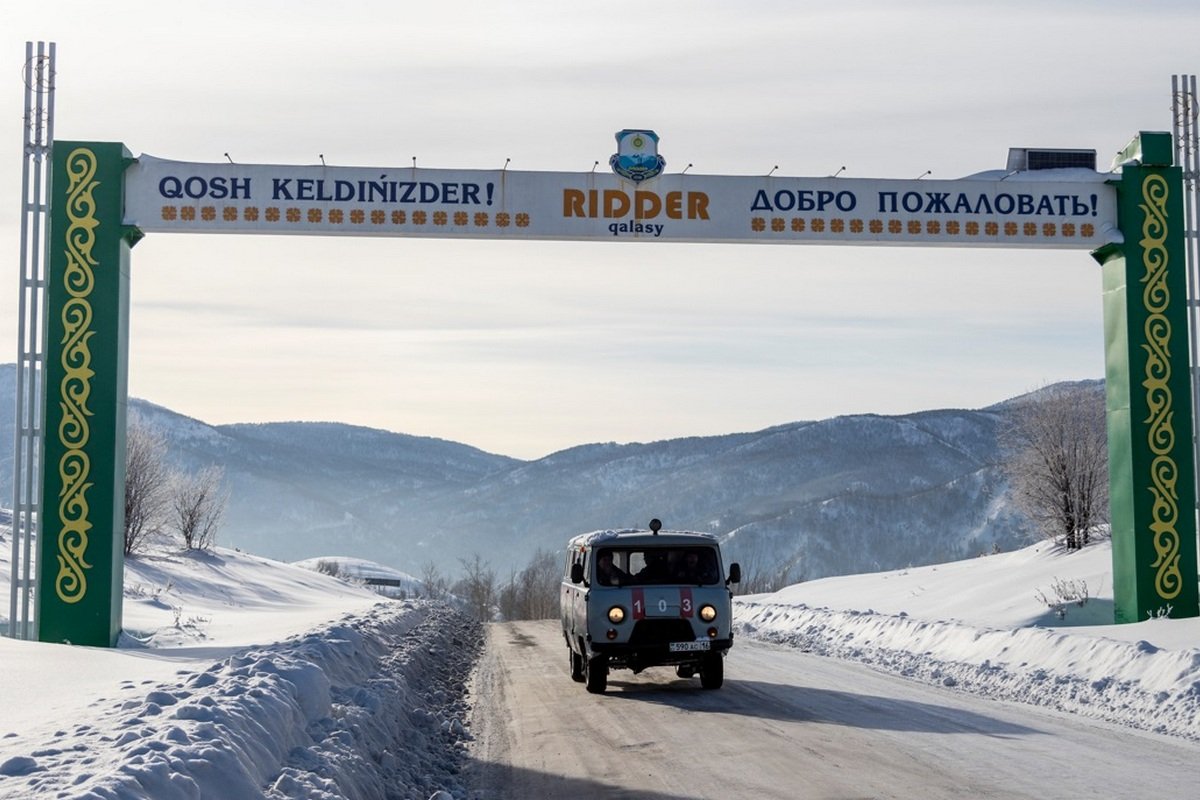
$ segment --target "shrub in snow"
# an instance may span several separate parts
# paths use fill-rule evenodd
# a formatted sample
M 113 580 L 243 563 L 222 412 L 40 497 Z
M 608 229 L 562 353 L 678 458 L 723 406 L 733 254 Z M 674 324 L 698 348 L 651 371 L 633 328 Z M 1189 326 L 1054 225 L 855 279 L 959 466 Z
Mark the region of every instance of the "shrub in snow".
M 1052 583 L 1049 594 L 1039 589 L 1036 594 L 1038 601 L 1048 606 L 1060 619 L 1065 618 L 1067 611 L 1067 606 L 1073 604 L 1082 608 L 1089 600 L 1089 588 L 1084 580 L 1070 580 L 1055 578 Z

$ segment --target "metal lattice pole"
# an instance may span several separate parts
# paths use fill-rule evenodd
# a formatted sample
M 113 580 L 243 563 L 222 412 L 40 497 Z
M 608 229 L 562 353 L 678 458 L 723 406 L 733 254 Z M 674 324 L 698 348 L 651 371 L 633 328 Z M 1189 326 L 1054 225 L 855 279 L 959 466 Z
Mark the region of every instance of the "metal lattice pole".
M 55 43 L 27 43 L 24 73 L 25 97 L 20 244 L 20 266 L 18 352 L 16 374 L 13 483 L 12 546 L 9 636 L 27 639 L 36 638 L 36 622 L 31 605 L 36 595 L 36 572 L 33 568 L 34 541 L 38 531 L 41 498 L 37 479 L 42 449 L 42 404 L 45 378 L 46 282 L 50 151 L 53 140 Z
M 1177 164 L 1181 167 L 1183 173 L 1185 226 L 1185 245 L 1188 295 L 1190 358 L 1193 408 L 1193 420 L 1200 418 L 1200 349 L 1197 344 L 1200 333 L 1200 131 L 1198 127 L 1200 108 L 1195 75 L 1176 75 L 1172 77 L 1173 129 Z M 1193 431 L 1193 444 L 1196 462 L 1200 465 L 1200 437 Z M 1200 485 L 1196 496 L 1200 499 Z M 1200 484 L 1200 471 L 1197 480 Z

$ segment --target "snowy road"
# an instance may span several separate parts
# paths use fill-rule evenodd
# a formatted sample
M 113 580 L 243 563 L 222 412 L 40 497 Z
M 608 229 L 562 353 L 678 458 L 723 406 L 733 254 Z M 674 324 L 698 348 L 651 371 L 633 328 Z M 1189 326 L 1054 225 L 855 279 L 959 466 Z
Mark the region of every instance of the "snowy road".
M 556 621 L 493 624 L 475 676 L 472 763 L 467 777 L 478 797 L 797 798 L 1020 798 L 1147 797 L 1154 785 L 1192 793 L 1200 783 L 1200 746 L 1027 706 L 980 699 L 876 672 L 862 666 L 740 639 L 727 659 L 725 688 L 714 692 L 701 691 L 697 680 L 683 681 L 663 667 L 635 676 L 627 671 L 611 672 L 607 694 L 591 695 L 567 676 L 567 652 Z

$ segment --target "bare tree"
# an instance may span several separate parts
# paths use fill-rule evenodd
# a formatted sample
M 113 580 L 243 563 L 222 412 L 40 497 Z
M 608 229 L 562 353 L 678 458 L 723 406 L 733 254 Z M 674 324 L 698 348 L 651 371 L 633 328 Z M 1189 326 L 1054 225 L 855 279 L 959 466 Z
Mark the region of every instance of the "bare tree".
M 805 581 L 797 556 L 782 562 L 761 559 L 753 555 L 740 559 L 741 581 L 729 588 L 737 595 L 742 595 L 774 592 L 787 586 Z
M 448 582 L 434 561 L 430 560 L 425 562 L 422 567 L 421 578 L 426 597 L 430 599 L 443 599 L 448 591 Z
M 1042 536 L 1062 543 L 1068 550 L 1081 548 L 1088 544 L 1096 527 L 1108 521 L 1108 456 L 1103 393 L 1093 389 L 1070 387 L 1049 387 L 1036 394 L 1014 410 L 1010 425 L 1000 434 L 1005 456 L 1005 470 L 1008 475 L 1015 504 Z
M 181 537 L 187 549 L 207 550 L 213 546 L 228 501 L 228 493 L 222 489 L 224 470 L 216 466 L 210 466 L 196 473 L 182 473 L 176 476 L 170 504 L 170 525 Z
M 454 585 L 453 590 L 467 605 L 467 613 L 482 621 L 492 620 L 492 610 L 496 597 L 496 582 L 495 573 L 479 554 L 475 554 L 472 559 L 460 559 L 464 572 L 463 577 Z
M 557 553 L 538 548 L 525 569 L 511 575 L 507 584 L 500 588 L 497 601 L 504 619 L 548 619 L 558 616 L 559 593 L 562 576 L 562 567 Z
M 527 619 L 548 619 L 557 617 L 559 612 L 559 599 L 563 570 L 562 562 L 557 552 L 540 549 L 535 553 L 527 567 L 519 575 L 523 592 L 522 611 Z
M 520 619 L 520 593 L 517 573 L 515 569 L 510 572 L 509 580 L 498 589 L 496 602 L 499 613 L 501 619 L 506 620 Z
M 127 556 L 142 551 L 150 541 L 161 532 L 164 522 L 164 514 L 168 501 L 169 470 L 166 463 L 166 443 L 162 433 L 134 413 L 127 419 L 126 446 L 124 551 Z

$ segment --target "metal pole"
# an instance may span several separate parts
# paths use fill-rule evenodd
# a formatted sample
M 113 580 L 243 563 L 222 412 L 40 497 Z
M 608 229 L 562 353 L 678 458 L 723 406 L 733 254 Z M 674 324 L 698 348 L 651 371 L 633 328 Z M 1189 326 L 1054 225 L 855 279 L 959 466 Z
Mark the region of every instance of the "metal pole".
M 1197 127 L 1200 108 L 1195 75 L 1173 75 L 1172 79 L 1173 121 L 1176 161 L 1182 170 L 1185 229 L 1185 268 L 1187 272 L 1189 333 L 1193 420 L 1200 418 L 1200 348 L 1197 341 L 1200 336 L 1200 132 Z M 1196 459 L 1200 464 L 1200 437 L 1193 433 L 1193 446 Z M 1197 489 L 1200 493 L 1200 473 L 1198 473 Z
M 45 267 L 48 242 L 49 155 L 53 138 L 53 106 L 56 44 L 38 42 L 35 55 L 33 43 L 26 42 L 25 103 L 23 155 L 18 347 L 14 440 L 13 497 L 13 544 L 10 578 L 10 637 L 30 639 L 36 637 L 36 621 L 31 612 L 31 603 L 36 594 L 36 572 L 33 568 L 33 545 L 41 515 L 37 473 L 42 450 L 42 399 L 44 395 L 45 320 Z
M 26 301 L 25 282 L 28 242 L 28 196 L 30 180 L 30 168 L 31 146 L 29 128 L 32 102 L 30 84 L 27 73 L 25 79 L 22 157 L 22 187 L 20 225 L 20 282 L 18 298 L 19 327 L 18 332 L 18 356 L 15 380 L 16 392 L 15 396 L 16 414 L 14 433 L 15 452 L 13 473 L 14 493 L 12 524 L 12 549 L 10 565 L 10 598 L 9 621 L 7 632 L 10 637 L 18 638 L 17 624 L 18 614 L 18 592 L 22 537 L 20 477 L 22 459 L 23 401 L 24 382 L 23 375 L 25 365 L 22 345 L 26 318 Z M 32 42 L 26 42 L 25 69 L 32 63 Z

